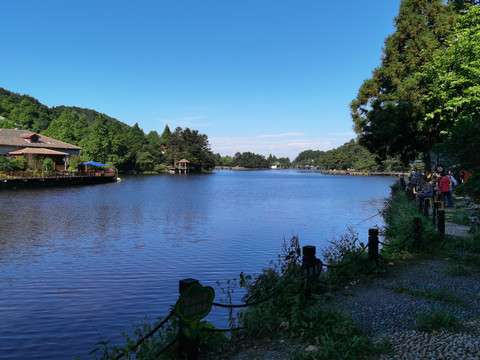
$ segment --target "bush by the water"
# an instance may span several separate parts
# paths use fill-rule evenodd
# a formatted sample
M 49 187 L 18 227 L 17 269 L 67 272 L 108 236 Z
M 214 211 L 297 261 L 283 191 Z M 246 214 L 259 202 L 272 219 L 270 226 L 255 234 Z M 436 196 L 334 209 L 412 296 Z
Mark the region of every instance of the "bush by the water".
M 420 214 L 415 204 L 409 201 L 405 193 L 397 182 L 392 188 L 391 196 L 386 202 L 382 212 L 385 222 L 385 226 L 383 235 L 389 245 L 383 247 L 381 253 L 384 259 L 395 260 L 404 257 L 415 249 L 420 249 L 430 245 L 438 239 L 438 234 L 430 220 Z M 415 218 L 418 218 L 418 229 L 415 228 Z

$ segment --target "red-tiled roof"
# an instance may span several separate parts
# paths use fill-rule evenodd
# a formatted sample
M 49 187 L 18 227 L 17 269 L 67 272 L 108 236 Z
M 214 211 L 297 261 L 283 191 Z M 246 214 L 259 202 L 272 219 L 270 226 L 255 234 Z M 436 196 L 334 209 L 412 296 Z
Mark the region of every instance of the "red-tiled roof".
M 191 162 L 185 159 L 182 159 L 178 162 L 181 163 L 189 163 Z
M 81 150 L 82 148 L 68 143 L 50 138 L 45 136 L 41 136 L 30 131 L 26 130 L 0 129 L 0 146 L 4 145 L 8 146 L 17 147 L 23 147 L 27 146 L 33 148 L 67 149 L 74 150 Z M 32 138 L 32 134 L 38 136 L 38 142 L 31 142 L 28 140 Z
M 67 153 L 53 150 L 44 148 L 25 148 L 20 150 L 14 151 L 9 153 L 9 155 L 16 155 L 31 154 L 52 155 L 63 155 L 61 156 L 70 155 Z

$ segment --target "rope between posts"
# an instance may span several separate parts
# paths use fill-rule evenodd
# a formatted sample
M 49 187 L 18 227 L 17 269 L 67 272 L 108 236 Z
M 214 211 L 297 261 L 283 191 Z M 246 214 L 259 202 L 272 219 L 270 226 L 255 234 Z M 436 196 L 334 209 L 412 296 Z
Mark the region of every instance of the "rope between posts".
M 213 333 L 220 332 L 224 332 L 239 331 L 244 329 L 244 327 L 236 327 L 238 328 L 226 329 L 219 329 L 203 328 L 202 331 L 209 332 L 215 332 Z
M 368 246 L 366 244 L 364 247 L 363 245 L 362 251 L 358 253 L 355 257 L 346 263 L 341 264 L 337 265 L 331 265 L 325 264 L 322 262 L 321 261 L 322 266 L 324 266 L 328 268 L 340 268 L 349 265 L 355 261 L 364 253 Z
M 178 335 L 169 343 L 161 350 L 155 354 L 155 358 L 158 359 L 160 355 L 161 355 L 172 346 L 179 340 L 179 336 Z
M 352 226 L 357 226 L 377 216 L 379 216 L 382 214 L 378 213 L 365 219 L 354 225 Z
M 279 293 L 280 293 L 281 289 L 275 291 L 268 296 L 263 299 L 256 301 L 252 303 L 248 303 L 236 305 L 230 305 L 218 303 L 213 302 L 212 305 L 219 307 L 228 308 L 240 308 L 252 306 L 257 305 L 264 302 L 268 301 L 271 298 Z
M 390 247 L 399 247 L 407 242 L 406 240 L 403 241 L 399 243 L 393 244 L 385 243 L 378 240 L 377 240 L 379 244 L 383 245 L 381 246 Z
M 140 345 L 147 339 L 150 337 L 162 327 L 174 314 L 173 309 L 168 316 L 153 329 L 148 333 L 137 340 L 137 343 L 130 349 L 134 350 Z M 127 354 L 121 353 L 115 357 L 115 360 L 116 360 L 120 359 L 126 355 Z

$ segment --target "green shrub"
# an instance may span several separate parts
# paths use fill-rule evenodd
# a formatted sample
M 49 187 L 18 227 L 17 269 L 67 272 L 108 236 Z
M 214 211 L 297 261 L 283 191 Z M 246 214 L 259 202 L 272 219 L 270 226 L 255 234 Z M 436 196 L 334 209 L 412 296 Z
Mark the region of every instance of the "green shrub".
M 54 163 L 52 159 L 50 158 L 45 158 L 43 161 L 42 167 L 42 171 L 49 172 L 54 171 Z
M 0 156 L 0 171 L 7 172 L 13 171 L 17 171 L 18 169 L 16 161 L 10 158 L 8 158 L 5 156 Z
M 430 220 L 419 213 L 415 204 L 410 202 L 404 192 L 400 190 L 398 186 L 392 187 L 392 195 L 386 202 L 382 212 L 385 222 L 385 227 L 383 235 L 389 245 L 382 247 L 381 254 L 384 258 L 393 260 L 403 257 L 402 252 L 411 252 L 416 249 L 420 249 L 428 247 L 437 241 L 439 236 Z M 418 229 L 415 228 L 415 217 L 420 219 Z
M 362 277 L 374 275 L 378 269 L 375 263 L 369 260 L 368 252 L 365 245 L 359 241 L 358 234 L 348 227 L 349 232 L 329 242 L 329 246 L 322 250 L 322 255 L 327 266 L 325 273 L 322 280 L 331 284 L 341 283 L 351 279 L 358 279 Z
M 26 158 L 24 156 L 20 156 L 14 160 L 15 165 L 16 169 L 16 171 L 24 171 L 26 170 L 28 166 Z
M 444 310 L 438 309 L 433 309 L 428 312 L 423 312 L 416 314 L 416 329 L 423 331 L 435 331 L 446 330 L 453 331 L 459 328 L 460 323 L 456 316 Z
M 456 187 L 455 192 L 460 195 L 466 195 L 476 199 L 476 200 L 480 200 L 480 177 L 477 173 L 474 173 L 470 176 L 469 176 L 466 182 Z
M 82 166 L 83 161 L 80 156 L 75 156 L 75 155 L 70 157 L 69 162 L 68 171 L 78 171 Z

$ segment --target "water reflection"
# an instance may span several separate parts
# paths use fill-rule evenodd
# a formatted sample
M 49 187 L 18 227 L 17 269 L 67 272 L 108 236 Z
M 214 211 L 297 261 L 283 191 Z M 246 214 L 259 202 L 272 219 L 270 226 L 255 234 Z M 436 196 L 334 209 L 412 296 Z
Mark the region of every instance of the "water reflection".
M 0 338 L 7 345 L 0 347 L 0 358 L 21 359 L 69 358 L 76 354 L 85 360 L 94 343 L 103 339 L 121 342 L 120 332 L 130 330 L 130 322 L 163 315 L 176 300 L 179 279 L 196 276 L 205 285 L 215 286 L 217 280 L 225 281 L 236 276 L 242 271 L 249 273 L 260 272 L 280 251 L 284 237 L 298 234 L 302 245 L 322 246 L 336 235 L 346 232 L 346 225 L 353 225 L 362 237 L 368 236 L 365 230 L 382 220 L 377 217 L 363 221 L 376 214 L 394 179 L 325 176 L 314 172 L 280 171 L 248 172 L 220 171 L 213 175 L 201 176 L 144 176 L 126 177 L 122 183 L 83 187 L 0 192 L 0 318 Z M 221 320 L 225 315 L 211 315 Z

